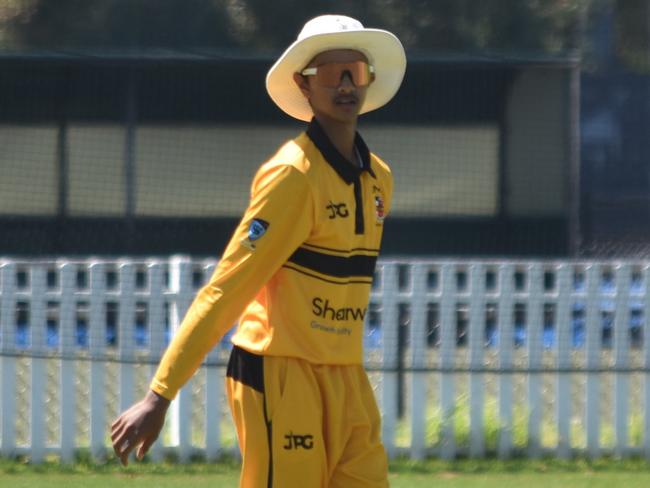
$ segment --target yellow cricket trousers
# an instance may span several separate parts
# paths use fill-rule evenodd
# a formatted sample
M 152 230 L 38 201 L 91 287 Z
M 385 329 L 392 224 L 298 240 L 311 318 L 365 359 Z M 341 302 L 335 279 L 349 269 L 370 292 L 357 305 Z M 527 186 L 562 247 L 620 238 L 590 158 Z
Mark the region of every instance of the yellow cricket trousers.
M 380 415 L 366 373 L 361 365 L 315 365 L 300 359 L 257 355 L 235 346 L 232 351 L 227 370 L 226 388 L 243 458 L 240 488 L 388 488 L 386 454 L 380 438 Z

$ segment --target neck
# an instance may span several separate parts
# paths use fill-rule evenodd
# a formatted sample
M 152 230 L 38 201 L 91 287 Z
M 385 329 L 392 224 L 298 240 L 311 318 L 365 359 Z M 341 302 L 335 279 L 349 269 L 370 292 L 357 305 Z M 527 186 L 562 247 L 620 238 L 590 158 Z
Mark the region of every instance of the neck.
M 357 164 L 354 146 L 354 142 L 356 135 L 356 130 L 357 126 L 356 121 L 352 123 L 344 123 L 317 115 L 315 117 L 325 133 L 338 151 L 347 161 L 356 166 Z

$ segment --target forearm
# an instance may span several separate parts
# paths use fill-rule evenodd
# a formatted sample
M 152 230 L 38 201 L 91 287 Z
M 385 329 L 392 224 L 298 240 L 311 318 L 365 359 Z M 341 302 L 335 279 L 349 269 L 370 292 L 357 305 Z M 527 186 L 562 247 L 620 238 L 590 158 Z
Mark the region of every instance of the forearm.
M 236 320 L 240 307 L 233 307 L 233 304 L 225 303 L 224 297 L 220 290 L 207 286 L 197 296 L 187 313 L 179 329 L 174 336 L 163 356 L 150 386 L 151 390 L 169 400 L 173 399 L 179 390 L 191 377 L 198 368 L 206 355 L 232 325 Z

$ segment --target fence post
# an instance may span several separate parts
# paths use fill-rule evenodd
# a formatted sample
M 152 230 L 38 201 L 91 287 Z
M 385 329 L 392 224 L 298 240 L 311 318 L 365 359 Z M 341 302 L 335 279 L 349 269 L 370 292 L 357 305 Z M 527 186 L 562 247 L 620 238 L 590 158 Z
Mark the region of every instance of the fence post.
M 2 414 L 2 447 L 0 451 L 3 457 L 11 457 L 15 454 L 16 446 L 16 359 L 15 355 L 16 345 L 16 267 L 15 263 L 9 261 L 0 265 L 0 320 L 0 332 L 2 340 L 2 375 L 0 387 Z
M 89 327 L 90 375 L 90 447 L 92 456 L 96 460 L 102 460 L 105 456 L 105 359 L 106 337 L 106 269 L 103 262 L 94 262 L 89 265 L 90 284 L 89 307 Z
M 76 333 L 76 304 L 74 299 L 76 270 L 76 265 L 65 262 L 59 265 L 61 295 L 59 313 L 59 334 L 61 358 L 60 373 L 60 404 L 61 408 L 60 417 L 60 436 L 61 462 L 68 463 L 74 461 L 74 451 L 76 439 L 76 425 L 75 420 L 76 414 L 75 363 L 73 359 Z
M 628 440 L 629 387 L 629 381 L 628 372 L 624 371 L 628 366 L 629 344 L 629 329 L 630 307 L 629 302 L 631 273 L 629 264 L 620 264 L 616 270 L 616 290 L 614 332 L 615 362 L 615 400 L 614 413 L 615 419 L 614 423 L 615 429 L 615 455 L 622 458 L 627 454 Z
M 645 459 L 650 462 L 650 264 L 646 263 L 643 272 L 644 295 L 643 314 L 644 319 L 643 332 L 643 362 L 644 372 L 643 377 L 644 399 L 644 407 L 643 411 L 644 417 L 644 424 L 643 447 Z
M 157 368 L 157 364 L 165 348 L 164 328 L 165 322 L 164 274 L 162 264 L 156 260 L 148 264 L 148 281 L 149 287 L 148 292 L 147 327 L 149 334 L 149 358 L 152 363 L 150 370 L 151 376 L 155 375 Z M 162 433 L 151 447 L 149 454 L 153 462 L 157 462 L 161 461 L 163 457 L 163 451 L 164 437 Z
M 419 460 L 425 458 L 426 411 L 427 407 L 427 374 L 424 370 L 426 365 L 427 343 L 427 314 L 426 283 L 428 267 L 425 263 L 415 262 L 411 269 L 412 288 L 411 301 L 410 345 L 412 370 L 411 380 L 411 458 Z
M 126 410 L 133 404 L 134 398 L 134 337 L 135 305 L 134 293 L 135 289 L 135 269 L 133 263 L 126 261 L 119 265 L 119 279 L 118 346 L 120 364 L 119 382 L 120 380 L 119 399 L 120 411 Z
M 44 356 L 46 347 L 46 301 L 45 297 L 46 285 L 46 270 L 41 263 L 32 265 L 31 270 L 31 295 L 29 309 L 29 324 L 32 354 L 31 361 L 30 407 L 31 461 L 37 464 L 44 460 L 46 427 L 45 422 L 45 403 L 44 399 L 47 382 Z
M 221 434 L 222 400 L 224 393 L 224 381 L 218 364 L 219 358 L 219 343 L 217 343 L 213 349 L 208 353 L 206 360 L 205 372 L 206 376 L 205 385 L 205 434 L 206 456 L 207 461 L 215 461 L 219 456 L 221 452 Z M 207 282 L 214 272 L 216 263 L 212 262 L 204 268 L 204 283 Z
M 530 457 L 535 458 L 541 456 L 541 431 L 542 417 L 541 374 L 543 344 L 542 339 L 543 305 L 543 271 L 540 263 L 534 263 L 528 267 L 528 294 L 527 325 L 528 367 L 530 371 L 528 375 L 528 405 L 529 409 L 528 430 L 528 449 Z
M 470 457 L 483 457 L 485 449 L 484 422 L 484 374 L 480 372 L 483 366 L 486 306 L 485 295 L 485 271 L 482 263 L 472 263 L 470 267 L 470 322 L 469 326 L 470 370 Z
M 192 268 L 191 260 L 185 256 L 173 256 L 170 260 L 169 274 L 170 278 L 170 291 L 173 297 L 170 309 L 170 327 L 173 335 L 178 331 L 193 298 L 193 293 L 191 276 Z M 179 450 L 179 460 L 186 463 L 191 455 L 191 419 L 192 411 L 191 406 L 192 396 L 191 383 L 191 378 L 180 391 L 177 397 L 170 406 L 170 430 L 172 445 L 177 446 Z
M 571 441 L 570 436 L 571 414 L 571 397 L 570 374 L 568 370 L 571 366 L 571 358 L 570 354 L 572 346 L 571 321 L 571 278 L 570 274 L 571 266 L 567 264 L 561 264 L 556 268 L 557 282 L 557 299 L 556 320 L 557 342 L 556 346 L 557 356 L 557 363 L 556 410 L 558 437 L 557 454 L 562 459 L 570 458 Z
M 512 373 L 514 340 L 513 327 L 513 282 L 514 274 L 512 264 L 507 263 L 499 266 L 498 284 L 499 288 L 498 309 L 499 331 L 499 343 L 498 347 L 500 375 L 499 380 L 499 425 L 498 452 L 500 459 L 509 459 L 512 453 L 513 413 L 513 377 Z
M 382 312 L 381 322 L 382 336 L 382 367 L 383 371 L 382 378 L 382 411 L 383 415 L 382 432 L 382 437 L 389 457 L 393 457 L 395 453 L 395 433 L 397 413 L 397 363 L 398 357 L 397 353 L 398 341 L 398 306 L 396 298 L 398 290 L 398 282 L 397 263 L 390 262 L 383 265 L 382 276 L 382 290 L 381 294 Z
M 441 374 L 440 384 L 441 426 L 440 441 L 441 447 L 440 455 L 442 459 L 450 460 L 456 457 L 456 447 L 454 427 L 454 420 L 456 409 L 456 405 L 454 381 L 455 377 L 454 368 L 455 351 L 456 347 L 455 294 L 454 274 L 455 266 L 450 263 L 444 263 L 441 267 L 441 293 L 440 308 L 441 342 L 440 364 Z
M 597 370 L 600 365 L 600 354 L 602 329 L 601 324 L 599 296 L 599 282 L 601 278 L 600 265 L 592 264 L 587 267 L 586 274 L 587 288 L 586 311 L 586 366 L 587 370 L 585 411 L 586 423 L 587 453 L 591 458 L 595 458 L 599 455 L 600 416 L 599 411 L 600 405 L 599 401 L 600 395 L 600 379 Z
M 221 432 L 222 400 L 224 393 L 223 380 L 220 369 L 216 363 L 218 359 L 218 344 L 213 351 L 208 354 L 206 367 L 205 400 L 205 422 L 206 430 L 205 434 L 206 458 L 208 462 L 215 461 L 219 456 L 221 452 Z

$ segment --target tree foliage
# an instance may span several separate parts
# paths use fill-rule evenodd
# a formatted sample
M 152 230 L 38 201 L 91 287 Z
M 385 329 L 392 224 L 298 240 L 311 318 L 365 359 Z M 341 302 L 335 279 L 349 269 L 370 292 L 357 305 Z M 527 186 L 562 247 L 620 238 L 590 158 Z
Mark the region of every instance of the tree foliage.
M 615 24 L 616 36 L 616 45 L 619 57 L 627 67 L 640 72 L 650 73 L 650 0 L 617 0 Z
M 21 12 L 6 23 L 9 40 L 17 47 L 31 49 L 99 48 L 170 48 L 181 49 L 196 46 L 215 46 L 228 47 L 233 45 L 228 33 L 229 23 L 226 13 L 212 0 L 27 0 Z
M 365 0 L 354 2 L 337 0 L 135 0 L 4 0 L 0 5 L 0 41 L 6 47 L 25 49 L 105 48 L 110 49 L 237 49 L 256 52 L 281 50 L 294 40 L 300 28 L 306 20 L 319 14 L 335 12 L 357 17 L 368 26 L 384 28 L 394 31 L 410 51 L 429 53 L 476 53 L 485 52 L 538 54 L 559 53 L 580 47 L 583 21 L 590 9 L 609 0 Z M 622 6 L 620 21 L 625 24 L 631 22 L 649 0 L 624 0 L 616 2 Z M 631 44 L 638 42 L 637 38 L 629 37 Z

